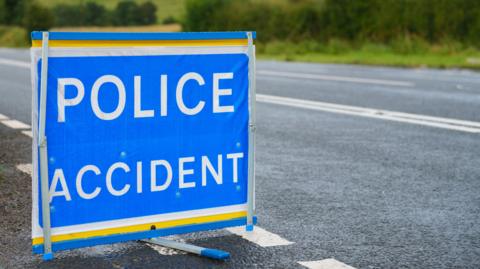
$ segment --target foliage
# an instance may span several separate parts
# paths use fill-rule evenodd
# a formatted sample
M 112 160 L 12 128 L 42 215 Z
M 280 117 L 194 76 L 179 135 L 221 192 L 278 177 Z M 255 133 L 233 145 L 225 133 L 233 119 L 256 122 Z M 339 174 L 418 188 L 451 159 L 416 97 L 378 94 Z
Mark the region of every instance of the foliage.
M 11 25 L 21 25 L 25 14 L 25 10 L 31 1 L 29 0 L 0 0 L 0 24 Z
M 36 2 L 29 2 L 25 10 L 25 15 L 23 18 L 23 25 L 28 35 L 30 32 L 40 30 L 47 30 L 53 26 L 54 22 L 54 18 L 51 10 L 47 8 Z
M 106 8 L 103 6 L 93 2 L 89 2 L 84 5 L 82 4 L 77 5 L 61 4 L 58 5 L 53 8 L 53 12 L 55 16 L 55 26 L 63 27 L 64 26 L 101 26 L 109 24 L 109 19 Z
M 135 23 L 138 19 L 138 15 L 136 12 L 138 8 L 138 6 L 135 2 L 127 0 L 118 3 L 113 13 L 113 21 L 114 25 L 134 25 Z
M 162 24 L 166 25 L 169 24 L 173 24 L 178 23 L 178 20 L 176 19 L 174 18 L 176 17 L 170 16 L 166 17 L 162 22 Z
M 138 25 L 148 25 L 156 23 L 157 20 L 156 13 L 157 8 L 156 5 L 149 1 L 141 4 L 138 8 L 139 17 Z
M 148 1 L 141 4 L 140 5 L 133 1 L 127 0 L 123 0 L 118 3 L 115 9 L 111 11 L 107 10 L 104 6 L 94 2 L 90 2 L 78 4 L 58 4 L 53 9 L 55 16 L 55 26 L 59 27 L 70 26 L 99 26 L 114 25 L 123 26 L 144 25 L 148 25 L 156 23 L 156 7 L 152 2 Z
M 100 26 L 107 25 L 110 19 L 106 9 L 103 5 L 98 4 L 94 2 L 87 2 L 84 7 L 84 22 L 83 26 Z
M 162 22 L 166 17 L 172 16 L 178 20 L 182 16 L 184 9 L 184 4 L 185 0 L 134 0 L 136 3 L 140 4 L 145 2 L 150 1 L 157 7 L 156 12 L 156 16 L 159 22 Z M 89 2 L 96 3 L 105 7 L 109 11 L 113 11 L 116 7 L 119 2 L 125 0 L 67 0 L 41 0 L 42 4 L 49 8 L 53 9 L 56 6 L 61 4 L 76 5 L 85 4 Z M 272 0 L 277 1 L 279 0 Z M 280 1 L 286 1 L 282 0 Z
M 76 6 L 64 4 L 60 4 L 52 9 L 55 17 L 55 24 L 58 26 L 81 26 L 84 22 L 85 10 L 83 6 Z
M 7 9 L 5 0 L 0 0 L 0 24 L 6 24 L 6 23 L 7 17 L 6 19 L 7 13 Z
M 339 39 L 351 42 L 368 41 L 383 43 L 397 42 L 398 39 L 414 39 L 419 38 L 431 43 L 453 40 L 478 47 L 480 42 L 480 1 L 476 0 L 326 0 L 322 1 L 304 0 L 291 0 L 286 4 L 276 1 L 234 0 L 188 0 L 186 4 L 186 13 L 183 23 L 184 29 L 196 31 L 237 30 L 256 30 L 260 41 L 281 40 L 290 40 L 294 41 L 312 39 L 323 42 L 333 39 Z
M 131 25 L 145 25 L 152 24 L 156 22 L 156 6 L 151 2 L 146 2 L 140 5 L 133 1 L 129 0 L 125 0 L 118 3 L 113 13 L 113 21 L 114 25 L 126 26 Z

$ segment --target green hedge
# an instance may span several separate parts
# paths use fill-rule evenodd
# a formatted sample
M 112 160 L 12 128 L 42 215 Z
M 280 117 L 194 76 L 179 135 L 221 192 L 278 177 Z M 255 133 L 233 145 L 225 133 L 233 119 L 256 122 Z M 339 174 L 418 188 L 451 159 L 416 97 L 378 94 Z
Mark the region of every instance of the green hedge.
M 332 39 L 340 39 L 350 41 L 367 41 L 387 43 L 405 39 L 419 38 L 432 43 L 447 40 L 453 40 L 478 47 L 480 42 L 480 0 L 330 0 L 304 1 L 300 0 L 280 1 L 234 0 L 189 0 L 186 4 L 186 12 L 183 24 L 184 30 L 191 31 L 250 30 L 257 30 L 259 41 L 282 40 L 311 40 L 326 41 Z
M 115 25 L 119 26 L 146 25 L 155 24 L 157 20 L 156 15 L 157 6 L 150 1 L 139 4 L 137 2 L 130 0 L 119 1 L 114 10 L 107 10 L 103 5 L 92 2 L 77 4 L 62 4 L 58 5 L 53 8 L 53 13 L 55 17 L 55 26 L 59 27 L 66 26 L 98 26 Z

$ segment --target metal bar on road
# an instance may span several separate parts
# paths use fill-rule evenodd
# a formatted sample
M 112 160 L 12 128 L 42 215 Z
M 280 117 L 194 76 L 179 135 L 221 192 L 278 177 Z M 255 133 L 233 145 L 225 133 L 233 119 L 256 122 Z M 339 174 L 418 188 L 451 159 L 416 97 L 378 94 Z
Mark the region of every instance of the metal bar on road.
M 43 260 L 49 260 L 53 259 L 53 254 L 51 244 L 50 202 L 49 188 L 48 185 L 47 138 L 45 135 L 46 107 L 47 91 L 48 67 L 48 48 L 49 32 L 43 32 L 42 37 L 42 55 L 40 95 L 40 106 L 39 129 L 38 142 L 40 154 L 40 172 L 42 215 L 43 229 L 44 251 Z
M 255 77 L 255 57 L 253 43 L 253 39 L 252 32 L 247 32 L 248 42 L 248 56 L 249 60 L 248 64 L 249 96 L 249 106 L 250 110 L 249 117 L 248 158 L 248 179 L 247 214 L 247 220 L 246 231 L 253 231 L 254 202 L 255 187 L 254 189 L 255 181 L 255 128 L 256 130 L 255 121 L 255 104 L 256 100 Z
M 202 256 L 211 258 L 219 260 L 227 260 L 231 255 L 227 252 L 215 249 L 206 248 L 193 245 L 174 241 L 161 238 L 152 238 L 147 240 L 141 240 L 144 242 L 175 249 L 187 252 L 196 254 Z

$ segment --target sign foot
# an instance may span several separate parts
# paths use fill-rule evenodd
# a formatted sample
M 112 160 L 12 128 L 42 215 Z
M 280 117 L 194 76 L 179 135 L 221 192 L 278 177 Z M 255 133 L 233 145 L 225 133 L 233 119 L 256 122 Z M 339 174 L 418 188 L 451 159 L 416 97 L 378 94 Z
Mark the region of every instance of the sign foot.
M 54 256 L 52 252 L 48 253 L 43 254 L 43 259 L 44 261 L 48 261 L 53 260 Z

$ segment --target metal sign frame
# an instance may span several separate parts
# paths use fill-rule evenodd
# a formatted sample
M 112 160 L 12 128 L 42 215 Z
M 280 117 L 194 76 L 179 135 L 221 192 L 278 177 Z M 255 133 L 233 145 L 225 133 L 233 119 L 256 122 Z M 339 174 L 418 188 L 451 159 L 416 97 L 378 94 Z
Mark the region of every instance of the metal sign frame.
M 40 98 L 40 118 L 38 139 L 40 164 L 41 184 L 41 195 L 42 215 L 43 225 L 44 247 L 44 260 L 48 260 L 53 259 L 53 253 L 51 243 L 50 207 L 50 199 L 48 183 L 48 173 L 47 140 L 45 135 L 46 115 L 47 86 L 48 66 L 48 55 L 49 49 L 48 45 L 49 39 L 49 32 L 42 32 L 42 58 L 41 75 Z
M 221 251 L 203 248 L 157 238 L 154 237 L 172 234 L 222 228 L 237 225 L 246 225 L 246 231 L 253 231 L 256 222 L 255 211 L 255 106 L 256 99 L 255 70 L 255 48 L 253 42 L 256 32 L 232 32 L 200 33 L 144 33 L 139 37 L 148 40 L 153 36 L 160 39 L 172 40 L 176 39 L 193 41 L 202 39 L 213 40 L 218 36 L 229 36 L 233 39 L 246 37 L 247 41 L 248 69 L 248 104 L 249 108 L 248 131 L 248 175 L 247 208 L 246 220 L 233 221 L 209 225 L 199 225 L 178 230 L 172 229 L 167 231 L 157 230 L 147 231 L 139 233 L 114 235 L 107 238 L 96 238 L 86 241 L 74 241 L 59 245 L 52 244 L 51 217 L 50 199 L 48 178 L 48 149 L 47 138 L 45 133 L 47 108 L 47 88 L 49 45 L 52 35 L 58 41 L 67 36 L 73 40 L 77 38 L 81 39 L 83 33 L 32 32 L 32 44 L 41 42 L 41 56 L 42 62 L 41 66 L 39 111 L 38 132 L 34 132 L 34 149 L 36 145 L 39 152 L 33 151 L 34 157 L 38 153 L 40 187 L 43 230 L 43 244 L 32 247 L 34 252 L 43 254 L 43 260 L 52 260 L 54 251 L 95 245 L 112 243 L 130 240 L 136 240 L 152 238 L 146 242 L 175 248 L 213 258 L 222 259 L 228 258 L 229 254 Z M 105 39 L 105 33 L 90 33 L 89 39 L 100 40 Z M 125 36 L 131 35 L 131 33 L 116 33 L 115 36 L 120 40 Z M 110 42 L 116 38 L 106 38 Z M 36 75 L 32 68 L 32 76 Z
M 248 53 L 249 59 L 254 59 L 253 61 L 249 60 L 249 74 L 248 78 L 249 82 L 249 107 L 250 111 L 249 116 L 249 158 L 248 181 L 248 195 L 247 202 L 248 206 L 247 221 L 246 231 L 253 231 L 254 203 L 254 197 L 255 175 L 255 133 L 256 129 L 255 112 L 256 96 L 255 61 L 252 32 L 247 32 L 248 42 Z

